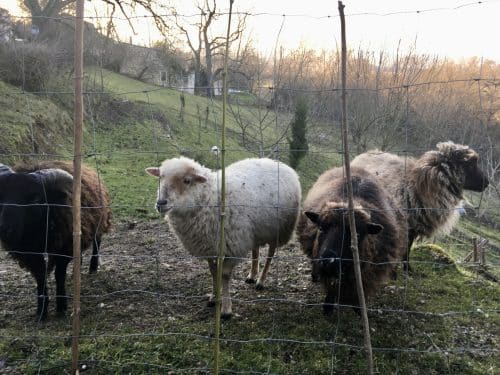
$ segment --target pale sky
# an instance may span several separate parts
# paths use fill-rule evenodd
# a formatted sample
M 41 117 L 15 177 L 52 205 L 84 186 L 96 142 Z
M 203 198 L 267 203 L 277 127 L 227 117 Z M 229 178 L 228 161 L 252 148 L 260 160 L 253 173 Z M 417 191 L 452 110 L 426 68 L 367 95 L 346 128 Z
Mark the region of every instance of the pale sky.
M 400 40 L 403 47 L 415 43 L 417 52 L 459 59 L 474 56 L 492 59 L 500 63 L 500 0 L 469 1 L 465 0 L 377 0 L 344 0 L 346 18 L 347 42 L 350 48 L 360 47 L 373 51 L 384 50 L 390 53 L 395 51 Z M 340 26 L 337 1 L 327 0 L 255 0 L 249 1 L 235 0 L 234 6 L 236 10 L 248 11 L 255 15 L 248 17 L 248 26 L 256 46 L 267 53 L 272 52 L 279 34 L 278 44 L 290 49 L 297 47 L 301 43 L 314 48 L 335 49 L 340 40 Z M 147 19 L 141 19 L 136 25 L 137 35 L 132 35 L 133 43 L 147 45 L 159 37 L 153 24 L 148 25 Z M 186 14 L 194 14 L 191 5 L 196 1 L 178 0 L 178 12 Z M 11 10 L 14 16 L 16 0 L 3 1 L 1 6 Z M 92 4 L 97 4 L 97 0 L 85 2 L 86 11 L 93 15 Z M 122 29 L 125 41 L 131 33 L 127 25 L 122 25 Z M 228 1 L 219 1 L 221 11 L 227 8 Z
M 423 0 L 416 1 L 402 0 L 344 0 L 346 19 L 347 44 L 352 48 L 360 46 L 372 50 L 384 49 L 390 52 L 396 50 L 399 40 L 405 45 L 416 43 L 417 52 L 456 58 L 475 56 L 493 59 L 500 63 L 500 0 L 484 1 L 480 5 L 477 1 Z M 316 17 L 332 15 L 332 18 L 318 19 L 310 17 L 290 16 L 285 17 L 280 41 L 285 44 L 298 45 L 301 41 L 318 48 L 335 48 L 340 41 L 340 21 L 338 17 L 338 1 L 310 0 L 253 0 L 253 12 L 295 15 L 306 15 Z M 278 16 L 260 16 L 255 19 L 254 33 L 256 38 L 260 39 L 263 46 L 275 41 L 283 18 Z M 427 9 L 442 9 L 433 11 L 422 12 Z M 390 14 L 405 11 L 409 13 Z

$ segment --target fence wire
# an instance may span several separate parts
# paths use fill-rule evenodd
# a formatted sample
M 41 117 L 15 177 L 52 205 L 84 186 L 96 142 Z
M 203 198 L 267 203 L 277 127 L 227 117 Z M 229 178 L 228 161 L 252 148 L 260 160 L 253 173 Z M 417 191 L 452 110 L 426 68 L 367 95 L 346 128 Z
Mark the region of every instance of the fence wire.
M 205 305 L 211 284 L 205 257 L 189 256 L 173 232 L 172 224 L 159 217 L 154 208 L 159 181 L 146 177 L 144 168 L 161 165 L 162 160 L 184 154 L 215 171 L 221 160 L 211 147 L 221 145 L 221 100 L 185 93 L 183 105 L 180 91 L 193 91 L 195 86 L 166 83 L 160 86 L 119 77 L 116 73 L 94 64 L 86 66 L 84 163 L 91 166 L 111 192 L 114 229 L 103 238 L 98 274 L 82 273 L 80 357 L 80 370 L 92 373 L 210 373 L 212 369 L 213 310 Z M 498 128 L 498 69 L 481 62 L 480 69 L 464 77 L 441 79 L 431 75 L 390 76 L 393 82 L 349 78 L 349 91 L 352 157 L 372 147 L 410 158 L 434 149 L 435 141 L 447 136 L 476 150 L 492 186 L 482 194 L 466 193 L 460 226 L 449 234 L 422 241 L 411 253 L 412 274 L 406 276 L 399 261 L 397 276 L 367 301 L 376 367 L 380 373 L 494 373 L 498 372 L 499 304 L 497 279 L 500 274 L 500 246 L 497 233 L 500 207 L 498 187 L 498 145 L 489 130 Z M 320 285 L 311 282 L 311 265 L 295 238 L 276 253 L 264 291 L 245 283 L 252 255 L 241 258 L 233 276 L 233 318 L 221 326 L 221 373 L 234 374 L 314 373 L 316 374 L 365 372 L 361 323 L 352 305 L 340 304 L 329 318 L 322 315 L 324 292 Z M 323 74 L 335 78 L 331 81 L 294 84 L 293 78 L 284 83 L 285 72 L 275 64 L 271 80 L 260 79 L 251 89 L 231 81 L 228 114 L 231 118 L 225 152 L 230 162 L 249 157 L 267 157 L 287 163 L 292 152 L 308 151 L 298 168 L 304 196 L 322 172 L 341 163 L 339 108 L 340 89 L 335 70 Z M 33 315 L 36 298 L 33 277 L 4 252 L 0 252 L 0 373 L 67 373 L 70 366 L 71 317 L 55 317 L 55 282 L 47 276 L 50 303 L 48 321 L 37 324 Z M 37 41 L 12 41 L 24 73 L 18 85 L 0 85 L 0 102 L 22 110 L 21 114 L 0 127 L 8 140 L 0 149 L 0 162 L 8 165 L 52 159 L 70 159 L 72 143 L 63 114 L 48 116 L 54 112 L 71 111 L 73 93 L 62 75 L 43 88 L 28 88 L 31 51 L 21 46 Z M 307 150 L 289 148 L 290 124 L 293 118 L 294 100 L 301 95 L 310 103 Z M 463 7 L 484 7 L 493 1 L 464 2 L 452 7 L 375 13 L 347 13 L 347 17 L 397 17 L 404 14 L 445 12 L 447 17 Z M 267 17 L 284 28 L 283 18 L 303 18 L 309 22 L 338 17 L 329 15 L 254 12 L 235 12 L 248 17 Z M 487 238 L 485 265 L 467 260 L 473 248 L 472 238 Z M 71 305 L 72 271 L 68 269 L 66 292 Z M 82 259 L 84 270 L 90 260 L 91 251 L 87 248 Z M 27 29 L 31 18 L 13 16 Z M 87 22 L 110 20 L 104 16 L 85 17 Z M 198 208 L 217 212 L 218 206 L 202 205 Z M 0 210 L 16 204 L 0 201 Z M 132 16 L 128 19 L 151 20 L 149 16 Z M 199 14 L 176 14 L 189 20 Z M 57 17 L 54 21 L 73 21 L 72 17 Z M 44 248 L 43 257 L 48 259 L 52 249 Z M 171 13 L 159 13 L 168 20 L 175 16 Z M 362 264 L 378 264 L 361 258 Z M 421 207 L 438 211 L 441 207 Z M 47 124 L 62 124 L 53 129 Z

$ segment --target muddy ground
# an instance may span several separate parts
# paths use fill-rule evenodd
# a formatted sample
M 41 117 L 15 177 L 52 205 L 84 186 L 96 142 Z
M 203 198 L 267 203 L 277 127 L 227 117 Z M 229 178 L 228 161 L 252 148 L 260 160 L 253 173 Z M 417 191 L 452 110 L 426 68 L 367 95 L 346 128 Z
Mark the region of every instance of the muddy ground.
M 82 348 L 87 344 L 97 348 L 100 339 L 119 335 L 133 337 L 160 333 L 167 336 L 184 335 L 192 336 L 192 340 L 208 340 L 213 334 L 214 309 L 207 306 L 207 295 L 211 290 L 211 280 L 206 263 L 187 254 L 163 220 L 118 223 L 103 240 L 98 274 L 88 275 L 89 251 L 84 254 L 82 266 L 81 319 Z M 244 281 L 251 265 L 249 261 L 242 262 L 236 269 L 232 284 L 233 320 L 223 323 L 222 337 L 238 342 L 258 338 L 283 338 L 289 341 L 280 346 L 285 347 L 295 340 L 313 353 L 322 343 L 334 340 L 347 347 L 362 348 L 362 329 L 358 316 L 350 309 L 327 319 L 321 313 L 322 287 L 311 282 L 309 261 L 302 255 L 296 240 L 278 250 L 264 289 L 260 292 Z M 480 322 L 461 320 L 453 323 L 449 331 L 439 331 L 447 316 L 426 316 L 426 312 L 440 310 L 432 305 L 433 298 L 442 299 L 448 296 L 430 295 L 417 284 L 435 271 L 436 265 L 429 265 L 434 269 L 420 273 L 409 281 L 400 276 L 398 280 L 383 288 L 376 299 L 369 302 L 374 346 L 445 353 L 446 346 L 471 349 L 476 359 L 489 358 L 499 355 L 495 352 L 499 327 L 490 324 L 488 319 L 482 317 Z M 40 369 L 47 365 L 43 361 L 52 353 L 62 349 L 66 357 L 70 347 L 71 317 L 69 312 L 64 318 L 56 317 L 54 302 L 49 307 L 49 320 L 44 324 L 35 323 L 35 281 L 1 250 L 0 256 L 0 346 L 6 353 L 0 353 L 0 374 L 18 374 L 40 362 Z M 208 360 L 197 359 L 192 362 L 183 360 L 171 367 L 191 365 L 206 368 L 211 367 Z M 280 350 L 278 355 L 283 356 L 283 363 L 293 361 L 301 351 Z M 67 293 L 72 296 L 72 266 L 70 264 L 67 283 Z M 417 315 L 401 315 L 400 309 L 417 310 Z M 54 283 L 51 275 L 50 298 L 54 301 Z M 352 357 L 340 358 L 350 367 Z M 83 349 L 82 358 L 94 358 Z M 332 361 L 329 365 L 328 373 L 336 368 Z M 61 359 L 63 368 L 67 368 L 67 359 Z M 44 373 L 64 373 L 57 370 L 48 370 Z M 447 310 L 454 311 L 458 307 L 446 306 Z M 234 369 L 238 369 L 239 361 L 235 359 Z M 344 366 L 347 374 L 354 368 Z M 361 361 L 364 354 L 358 350 Z M 319 373 L 313 369 L 308 373 Z M 104 351 L 102 357 L 109 355 Z M 461 366 L 460 371 L 467 373 Z
M 199 335 L 212 335 L 214 308 L 207 305 L 207 297 L 211 290 L 211 280 L 206 261 L 191 257 L 183 248 L 164 220 L 159 219 L 154 221 L 123 222 L 115 225 L 111 233 L 105 236 L 102 244 L 99 270 L 97 274 L 88 274 L 90 250 L 84 252 L 82 264 L 81 318 L 82 334 L 104 335 L 125 329 L 131 333 L 154 332 L 167 321 L 171 321 L 173 326 L 178 321 L 189 320 L 206 322 L 207 330 Z M 298 245 L 295 241 L 278 250 L 267 279 L 265 290 L 257 291 L 254 286 L 245 282 L 246 276 L 250 268 L 250 261 L 244 261 L 236 268 L 232 284 L 233 314 L 232 321 L 246 321 L 256 314 L 271 313 L 284 301 L 294 301 L 298 304 L 318 304 L 322 298 L 321 288 L 317 285 L 311 289 L 309 261 L 300 253 Z M 30 336 L 43 336 L 47 334 L 47 326 L 56 325 L 69 334 L 71 327 L 70 313 L 64 318 L 57 317 L 55 310 L 55 287 L 52 273 L 49 282 L 49 317 L 46 323 L 38 324 L 35 319 L 36 301 L 35 297 L 36 285 L 34 279 L 4 252 L 0 251 L 0 327 L 6 340 L 23 341 Z M 70 263 L 66 285 L 67 295 L 73 295 L 72 276 L 72 263 Z M 0 354 L 0 373 L 9 373 L 5 358 Z M 266 253 L 268 249 L 262 249 L 261 256 Z M 13 337 L 18 332 L 20 340 Z

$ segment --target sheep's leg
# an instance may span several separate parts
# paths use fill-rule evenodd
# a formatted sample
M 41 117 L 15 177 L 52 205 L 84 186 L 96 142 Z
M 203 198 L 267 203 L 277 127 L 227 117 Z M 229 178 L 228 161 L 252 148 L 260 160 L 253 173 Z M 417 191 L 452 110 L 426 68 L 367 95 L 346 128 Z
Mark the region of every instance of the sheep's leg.
M 101 238 L 94 237 L 93 242 L 93 248 L 89 269 L 89 273 L 94 273 L 97 271 L 99 263 L 99 251 L 101 242 Z
M 252 249 L 252 254 L 251 269 L 245 281 L 252 284 L 256 282 L 259 272 L 259 247 L 257 246 Z
M 222 278 L 222 295 L 221 314 L 221 318 L 225 320 L 230 319 L 232 315 L 232 304 L 230 294 L 230 285 L 232 273 L 233 265 L 224 264 Z
M 274 245 L 269 245 L 268 255 L 266 259 L 265 265 L 259 278 L 256 285 L 256 289 L 261 291 L 264 287 L 264 282 L 267 276 L 267 274 L 270 268 L 270 266 L 276 250 L 276 246 Z
M 407 277 L 411 271 L 411 268 L 409 262 L 409 258 L 410 250 L 415 239 L 416 239 L 416 235 L 413 231 L 409 231 L 407 241 L 407 245 L 406 250 L 402 256 L 403 272 Z M 396 269 L 393 269 L 391 273 L 391 278 L 394 280 L 398 279 L 397 278 L 397 273 Z
M 22 261 L 28 268 L 35 279 L 37 284 L 37 311 L 36 313 L 37 321 L 44 321 L 47 317 L 49 298 L 48 299 L 47 280 L 47 276 L 48 270 L 46 262 L 43 254 L 34 254 L 29 256 Z
M 212 276 L 212 285 L 213 283 L 212 289 L 212 293 L 209 294 L 208 299 L 208 306 L 211 307 L 215 306 L 215 293 L 217 286 L 217 261 L 215 260 L 209 259 L 208 262 L 210 272 Z
M 331 316 L 334 310 L 334 305 L 336 301 L 338 292 L 336 287 L 333 285 L 327 285 L 326 288 L 326 294 L 323 306 L 323 311 L 325 315 L 330 316 Z
M 231 318 L 232 314 L 232 303 L 230 297 L 230 282 L 234 265 L 224 262 L 222 273 L 222 293 L 221 316 L 222 319 L 227 319 Z M 217 260 L 208 260 L 209 268 L 212 275 L 213 285 L 213 292 L 210 296 L 208 302 L 209 306 L 214 306 L 216 302 L 215 297 L 216 292 L 217 288 Z
M 66 256 L 54 256 L 55 270 L 56 294 L 56 309 L 58 314 L 62 315 L 67 309 L 67 298 L 65 290 L 65 284 L 67 269 L 67 267 L 71 259 L 70 257 Z
M 407 251 L 404 257 L 404 261 L 403 266 L 404 272 L 407 276 L 411 271 L 411 269 L 409 261 L 410 251 L 412 245 L 417 236 L 416 235 L 416 234 L 411 231 L 410 230 L 408 237 L 408 244 Z

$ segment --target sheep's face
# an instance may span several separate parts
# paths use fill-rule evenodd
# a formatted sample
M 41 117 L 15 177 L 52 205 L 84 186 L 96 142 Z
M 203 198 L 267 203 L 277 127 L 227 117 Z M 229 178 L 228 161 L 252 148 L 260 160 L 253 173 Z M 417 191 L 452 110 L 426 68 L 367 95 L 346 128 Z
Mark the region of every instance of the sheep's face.
M 463 182 L 463 189 L 479 192 L 484 191 L 489 184 L 488 179 L 484 173 L 478 165 L 478 155 L 472 151 L 472 154 L 468 154 L 463 157 L 460 165 L 463 170 L 464 181 Z
M 320 214 L 309 211 L 304 213 L 318 228 L 317 240 L 313 252 L 313 278 L 334 278 L 338 279 L 341 275 L 351 272 L 353 255 L 351 249 L 351 231 L 349 225 L 347 206 L 343 203 L 338 203 L 330 202 L 321 210 Z M 365 238 L 369 235 L 379 233 L 383 228 L 382 226 L 371 222 L 369 214 L 364 210 L 356 209 L 355 212 L 356 230 L 360 249 Z
M 457 188 L 479 192 L 484 191 L 489 184 L 488 179 L 484 173 L 478 165 L 478 154 L 472 149 L 467 146 L 456 144 L 452 142 L 441 142 L 436 145 L 439 151 L 438 162 L 443 163 L 443 169 L 448 170 L 449 169 L 453 179 L 459 186 Z
M 160 168 L 147 168 L 146 172 L 153 176 L 159 177 L 159 184 L 157 194 L 156 208 L 160 213 L 165 214 L 173 208 L 177 213 L 191 209 L 197 205 L 199 190 L 202 184 L 206 183 L 207 179 L 205 176 L 201 175 L 195 166 L 185 163 L 183 159 L 172 159 L 164 162 Z
M 0 181 L 0 236 L 3 240 L 16 242 L 26 235 L 24 228 L 36 228 L 42 226 L 47 220 L 47 204 L 49 198 L 39 178 L 32 174 L 20 174 L 12 173 L 12 174 L 1 176 Z

